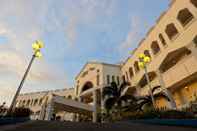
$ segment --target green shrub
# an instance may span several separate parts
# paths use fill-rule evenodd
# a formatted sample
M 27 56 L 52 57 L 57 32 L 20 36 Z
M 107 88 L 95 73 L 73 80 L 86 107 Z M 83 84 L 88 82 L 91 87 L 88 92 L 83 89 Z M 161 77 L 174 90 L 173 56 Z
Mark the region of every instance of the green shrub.
M 150 111 L 142 112 L 126 112 L 122 113 L 122 119 L 193 119 L 195 118 L 193 113 L 184 111 L 170 110 L 148 110 Z
M 19 108 L 15 108 L 14 111 L 7 115 L 8 117 L 12 116 L 10 117 L 29 117 L 31 114 L 32 113 L 30 109 L 28 108 L 21 107 Z

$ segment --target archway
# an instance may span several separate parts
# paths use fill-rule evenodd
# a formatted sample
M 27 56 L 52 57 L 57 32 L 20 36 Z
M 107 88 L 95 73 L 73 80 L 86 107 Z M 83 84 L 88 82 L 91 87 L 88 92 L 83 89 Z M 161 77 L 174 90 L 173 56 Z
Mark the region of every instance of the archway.
M 81 90 L 81 93 L 89 89 L 93 88 L 93 83 L 89 81 L 85 83 Z

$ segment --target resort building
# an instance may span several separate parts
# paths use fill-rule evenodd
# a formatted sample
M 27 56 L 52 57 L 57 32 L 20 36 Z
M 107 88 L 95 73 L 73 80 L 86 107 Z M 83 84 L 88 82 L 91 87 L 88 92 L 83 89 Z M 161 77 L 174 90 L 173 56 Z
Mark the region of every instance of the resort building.
M 147 65 L 148 75 L 150 79 L 152 87 L 160 85 L 163 89 L 167 89 L 172 95 L 175 100 L 177 108 L 181 108 L 187 106 L 187 104 L 196 99 L 197 93 L 197 29 L 197 0 L 173 0 L 168 10 L 162 14 L 156 22 L 155 26 L 150 29 L 145 38 L 141 41 L 139 45 L 133 52 L 131 56 L 125 62 L 121 68 L 121 71 L 126 81 L 129 81 L 136 90 L 139 95 L 146 95 L 149 89 L 145 78 L 145 74 L 144 69 L 142 69 L 138 66 L 139 58 L 139 54 L 143 53 L 151 58 L 151 62 Z M 157 101 L 157 107 L 168 107 L 168 103 L 162 98 Z
M 193 101 L 197 99 L 197 0 L 172 0 L 168 10 L 163 13 L 156 22 L 156 23 L 149 31 L 143 40 L 139 43 L 138 47 L 134 50 L 129 58 L 123 63 L 119 65 L 99 62 L 88 62 L 82 69 L 76 77 L 74 89 L 70 89 L 59 91 L 52 91 L 36 93 L 23 94 L 19 96 L 17 106 L 26 106 L 31 108 L 34 112 L 34 113 L 41 112 L 42 104 L 46 102 L 46 106 L 52 102 L 47 100 L 48 93 L 52 94 L 53 103 L 60 103 L 56 107 L 52 103 L 53 109 L 57 108 L 62 111 L 70 112 L 74 113 L 72 120 L 79 120 L 80 114 L 91 115 L 92 112 L 92 120 L 97 122 L 97 111 L 103 107 L 102 93 L 103 87 L 107 86 L 113 81 L 120 85 L 123 81 L 127 81 L 131 83 L 130 87 L 126 91 L 125 93 L 130 93 L 139 96 L 147 95 L 149 90 L 148 83 L 145 77 L 145 73 L 144 69 L 139 67 L 139 54 L 143 53 L 151 58 L 151 62 L 147 64 L 147 69 L 150 80 L 151 87 L 160 86 L 162 89 L 157 91 L 159 92 L 163 90 L 167 91 L 175 102 L 174 104 L 168 102 L 162 97 L 156 100 L 156 106 L 159 108 L 164 107 L 181 109 L 188 106 Z M 45 116 L 47 116 L 47 111 L 45 111 Z M 50 120 L 51 115 L 47 118 Z
M 40 119 L 40 115 L 42 110 L 43 107 L 44 109 L 44 106 L 49 104 L 54 96 L 57 96 L 68 99 L 74 99 L 74 89 L 72 88 L 68 89 L 62 89 L 47 91 L 38 92 L 28 93 L 20 94 L 18 98 L 17 97 L 16 107 L 22 107 L 29 108 L 32 112 L 31 119 Z M 70 114 L 64 111 L 56 111 L 56 116 L 60 116 L 62 120 L 72 120 L 73 118 L 72 114 Z

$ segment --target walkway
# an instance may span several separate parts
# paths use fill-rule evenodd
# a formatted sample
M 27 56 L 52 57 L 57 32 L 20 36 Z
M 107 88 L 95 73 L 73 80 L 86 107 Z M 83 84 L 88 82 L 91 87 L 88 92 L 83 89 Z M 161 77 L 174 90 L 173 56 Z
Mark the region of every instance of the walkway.
M 0 127 L 0 131 L 109 131 L 109 129 L 110 129 L 114 131 L 172 131 L 170 130 L 177 131 L 196 131 L 197 129 L 195 128 L 176 127 L 171 127 L 173 126 L 167 127 L 169 126 L 148 125 L 142 124 L 137 124 L 126 122 L 111 123 L 107 124 L 91 123 L 85 123 L 81 122 L 81 123 L 70 122 L 66 122 L 48 121 L 32 121 L 23 124 L 19 124 L 19 125 L 15 127 L 15 126 Z

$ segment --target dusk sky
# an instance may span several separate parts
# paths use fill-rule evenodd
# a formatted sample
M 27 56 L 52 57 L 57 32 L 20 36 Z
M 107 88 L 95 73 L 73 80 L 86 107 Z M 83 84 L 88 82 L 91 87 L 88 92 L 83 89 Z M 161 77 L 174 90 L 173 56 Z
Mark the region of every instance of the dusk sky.
M 36 59 L 33 64 L 29 75 L 23 87 L 22 92 L 30 92 L 56 89 L 69 88 L 74 87 L 74 78 L 87 61 L 100 61 L 110 63 L 119 63 L 127 58 L 132 50 L 137 46 L 139 42 L 146 34 L 150 27 L 154 25 L 156 19 L 160 16 L 163 11 L 167 10 L 170 0 L 0 0 L 0 83 L 0 104 L 5 101 L 9 104 L 18 86 L 31 57 L 32 53 L 31 44 L 37 39 L 41 40 L 46 44 L 42 51 L 44 56 L 40 59 Z

